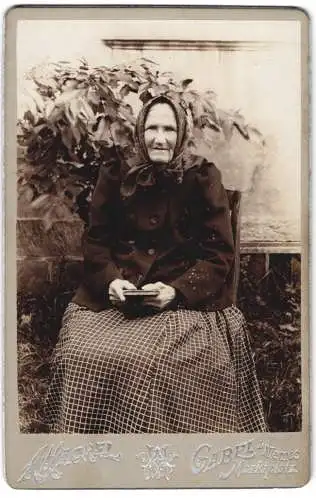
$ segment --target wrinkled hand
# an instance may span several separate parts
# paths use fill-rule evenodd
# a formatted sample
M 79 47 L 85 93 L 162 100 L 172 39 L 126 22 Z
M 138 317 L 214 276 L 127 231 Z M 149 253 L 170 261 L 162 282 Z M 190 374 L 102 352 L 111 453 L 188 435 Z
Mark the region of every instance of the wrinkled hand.
M 108 292 L 110 301 L 113 303 L 111 304 L 117 305 L 126 301 L 126 297 L 124 296 L 123 291 L 126 290 L 136 289 L 136 286 L 130 282 L 126 280 L 119 279 L 115 279 L 110 283 Z
M 144 304 L 151 306 L 158 309 L 163 309 L 175 298 L 176 294 L 176 290 L 172 287 L 161 282 L 155 282 L 157 283 L 147 284 L 141 287 L 144 290 L 158 290 L 159 294 L 155 297 L 144 297 Z

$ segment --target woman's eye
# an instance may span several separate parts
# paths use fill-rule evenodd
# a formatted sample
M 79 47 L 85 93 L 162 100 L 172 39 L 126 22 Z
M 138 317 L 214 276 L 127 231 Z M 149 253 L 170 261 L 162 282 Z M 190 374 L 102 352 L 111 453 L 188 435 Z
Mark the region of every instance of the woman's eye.
M 150 125 L 150 126 L 145 127 L 145 131 L 156 131 L 160 128 L 159 127 L 154 125 Z M 172 126 L 167 126 L 162 129 L 166 132 L 176 132 L 176 129 Z

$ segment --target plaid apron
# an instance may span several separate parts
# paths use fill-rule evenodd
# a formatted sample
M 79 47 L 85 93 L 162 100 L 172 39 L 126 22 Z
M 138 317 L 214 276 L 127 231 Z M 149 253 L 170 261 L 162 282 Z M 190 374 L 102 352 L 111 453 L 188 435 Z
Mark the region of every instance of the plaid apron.
M 59 338 L 52 361 L 52 376 L 46 400 L 46 414 L 50 432 L 69 433 L 131 433 L 264 432 L 266 428 L 258 383 L 245 320 L 238 308 L 234 306 L 215 312 L 205 312 L 188 310 L 166 311 L 150 316 L 127 320 L 121 311 L 112 309 L 95 312 L 71 302 L 65 312 Z

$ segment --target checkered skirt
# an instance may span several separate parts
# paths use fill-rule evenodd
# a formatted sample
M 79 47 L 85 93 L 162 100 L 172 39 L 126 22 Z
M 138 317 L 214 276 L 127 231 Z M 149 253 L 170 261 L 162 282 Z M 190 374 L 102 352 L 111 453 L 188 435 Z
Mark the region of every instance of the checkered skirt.
M 215 312 L 207 312 L 183 310 L 161 312 L 155 315 L 132 319 L 127 319 L 120 310 L 112 309 L 95 312 L 71 302 L 65 312 L 59 338 L 52 361 L 52 376 L 46 400 L 46 414 L 50 432 L 71 433 L 133 433 L 148 432 L 152 433 L 241 432 L 262 432 L 266 430 L 261 398 L 245 320 L 239 309 L 234 306 Z

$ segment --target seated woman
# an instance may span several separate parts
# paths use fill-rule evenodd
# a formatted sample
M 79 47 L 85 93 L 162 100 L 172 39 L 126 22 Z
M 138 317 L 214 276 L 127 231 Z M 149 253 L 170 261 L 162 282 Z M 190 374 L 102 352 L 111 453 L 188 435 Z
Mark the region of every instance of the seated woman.
M 213 164 L 188 152 L 186 145 L 188 135 L 186 114 L 182 107 L 165 96 L 159 96 L 144 105 L 139 114 L 135 130 L 137 159 L 127 172 L 118 161 L 101 169 L 92 199 L 90 223 L 83 239 L 84 265 L 84 279 L 65 312 L 52 367 L 53 374 L 47 397 L 47 419 L 51 432 L 70 433 L 141 433 L 254 432 L 266 430 L 261 400 L 244 316 L 232 302 L 231 272 L 234 258 L 234 249 L 228 202 L 219 172 Z M 126 291 L 137 290 L 152 291 L 146 297 L 129 297 Z

